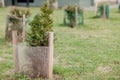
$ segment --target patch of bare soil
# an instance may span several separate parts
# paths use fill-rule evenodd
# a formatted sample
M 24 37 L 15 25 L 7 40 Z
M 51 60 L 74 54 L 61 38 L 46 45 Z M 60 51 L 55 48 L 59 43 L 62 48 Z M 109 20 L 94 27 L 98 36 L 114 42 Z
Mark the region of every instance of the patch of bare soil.
M 102 73 L 109 73 L 111 70 L 112 72 L 112 68 L 108 66 L 102 67 L 104 66 L 100 66 L 97 68 L 97 72 L 98 71 Z

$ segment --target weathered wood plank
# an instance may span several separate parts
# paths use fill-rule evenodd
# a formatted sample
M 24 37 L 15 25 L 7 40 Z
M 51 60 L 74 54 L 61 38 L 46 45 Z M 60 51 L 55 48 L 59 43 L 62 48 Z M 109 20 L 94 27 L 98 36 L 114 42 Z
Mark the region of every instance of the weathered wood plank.
M 51 32 L 49 34 L 49 80 L 53 80 L 53 59 L 54 47 L 54 43 L 53 45 L 54 41 L 53 43 L 54 39 L 54 36 L 53 38 L 54 34 L 55 33 Z
M 14 58 L 14 64 L 15 72 L 18 72 L 19 70 L 19 65 L 18 52 L 18 41 L 17 30 L 13 30 L 12 33 L 13 44 L 13 48 Z

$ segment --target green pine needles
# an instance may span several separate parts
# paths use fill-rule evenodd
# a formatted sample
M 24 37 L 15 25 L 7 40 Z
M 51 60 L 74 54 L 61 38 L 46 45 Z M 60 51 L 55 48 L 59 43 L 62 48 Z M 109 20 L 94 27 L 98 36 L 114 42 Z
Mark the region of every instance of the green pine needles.
M 53 21 L 51 17 L 50 16 L 53 12 L 53 10 L 49 8 L 48 3 L 45 3 L 40 9 L 40 13 L 39 13 L 34 17 L 33 21 L 28 24 L 31 26 L 30 31 L 27 32 L 26 37 L 26 41 L 29 46 L 48 46 L 48 35 L 51 30 L 52 32 Z

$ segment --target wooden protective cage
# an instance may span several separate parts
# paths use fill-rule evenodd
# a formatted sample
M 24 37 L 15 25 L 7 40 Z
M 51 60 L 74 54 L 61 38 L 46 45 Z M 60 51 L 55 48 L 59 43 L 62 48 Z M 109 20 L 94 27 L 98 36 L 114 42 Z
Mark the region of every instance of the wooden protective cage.
M 38 77 L 45 78 L 50 79 L 48 80 L 53 80 L 53 53 L 54 49 L 53 40 L 53 32 L 50 32 L 49 35 L 49 46 L 41 47 L 31 47 L 20 45 L 18 45 L 17 36 L 17 31 L 13 31 L 12 34 L 13 39 L 13 43 L 14 59 L 14 63 L 15 71 L 17 72 L 19 71 L 30 76 L 32 78 Z
M 82 10 L 84 9 L 77 7 L 79 6 L 75 6 L 75 7 L 74 11 L 70 11 L 66 10 L 66 7 L 64 10 L 64 17 L 63 21 L 64 25 L 69 25 L 70 27 L 74 27 L 79 25 L 84 24 L 84 22 L 83 11 Z M 68 5 L 68 7 L 69 7 L 69 6 Z M 82 11 L 79 11 L 80 10 Z

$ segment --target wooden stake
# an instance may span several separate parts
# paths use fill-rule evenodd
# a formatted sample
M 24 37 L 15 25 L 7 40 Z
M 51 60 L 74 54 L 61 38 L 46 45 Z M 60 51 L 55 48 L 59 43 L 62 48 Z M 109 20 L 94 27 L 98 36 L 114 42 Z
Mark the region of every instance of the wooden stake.
M 25 24 L 26 18 L 24 13 L 23 18 L 23 41 L 25 41 L 25 26 L 26 22 Z
M 49 57 L 49 73 L 48 74 L 49 80 L 53 80 L 53 58 L 54 46 L 53 42 L 54 38 L 53 39 L 54 34 L 55 33 L 51 32 L 49 34 L 49 55 L 48 53 Z
M 18 42 L 17 38 L 18 40 L 17 31 L 15 30 L 13 30 L 12 33 L 13 44 L 13 48 L 14 58 L 14 64 L 15 72 L 18 72 L 19 70 L 19 65 L 18 52 Z
M 103 4 L 103 19 L 106 19 L 106 6 L 105 8 L 106 4 Z
M 76 27 L 78 23 L 78 19 L 77 21 L 78 17 L 77 19 L 78 15 L 78 7 L 76 5 L 75 10 L 75 25 Z
M 7 40 L 8 37 L 7 36 L 9 23 L 9 17 L 10 16 L 6 15 L 6 19 L 5 28 L 6 26 L 5 31 L 5 39 Z

